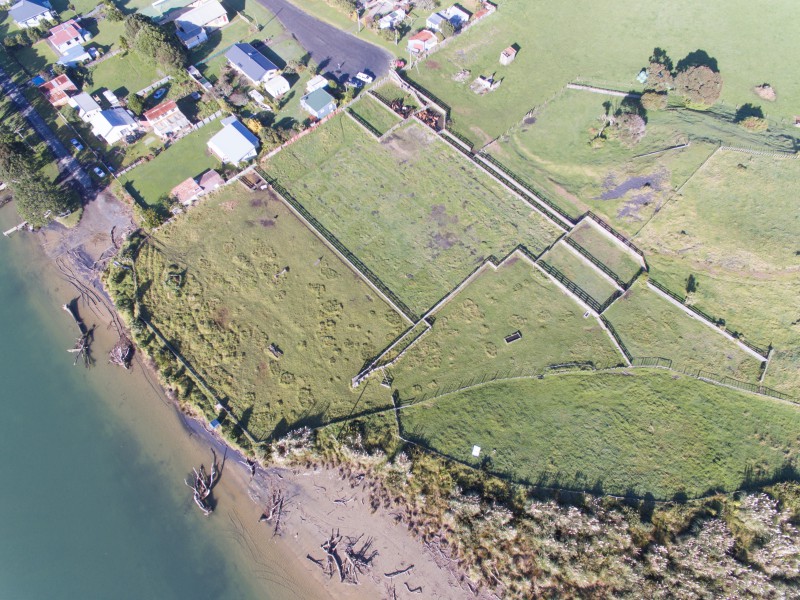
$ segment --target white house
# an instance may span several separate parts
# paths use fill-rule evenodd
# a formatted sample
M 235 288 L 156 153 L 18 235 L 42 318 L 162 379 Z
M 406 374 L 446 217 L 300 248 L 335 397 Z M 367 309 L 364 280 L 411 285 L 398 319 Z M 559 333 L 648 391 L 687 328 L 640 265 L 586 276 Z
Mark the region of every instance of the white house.
M 237 71 L 251 81 L 255 86 L 265 82 L 274 77 L 278 74 L 278 67 L 265 56 L 248 43 L 236 43 L 225 54 L 229 64 Z
M 28 28 L 37 26 L 43 22 L 55 20 L 51 5 L 48 0 L 21 0 L 12 5 L 9 11 L 11 17 L 19 28 Z
M 433 31 L 439 31 L 442 22 L 447 20 L 442 14 L 438 13 L 434 13 L 426 19 L 426 28 L 427 28 Z
M 328 79 L 321 75 L 317 75 L 307 82 L 306 87 L 306 92 L 307 94 L 317 90 L 318 89 L 326 88 L 328 85 Z
M 277 75 L 266 81 L 263 85 L 264 90 L 275 99 L 280 98 L 290 90 L 290 84 L 283 76 Z
M 175 20 L 176 33 L 180 41 L 189 49 L 193 48 L 207 40 L 207 33 L 226 25 L 229 21 L 225 8 L 216 0 L 210 0 L 183 14 Z
M 457 5 L 453 5 L 440 13 L 443 17 L 452 23 L 455 29 L 459 29 L 469 21 L 471 14 L 466 11 Z
M 89 118 L 89 122 L 92 128 L 92 133 L 96 136 L 104 140 L 109 144 L 113 144 L 128 136 L 137 132 L 140 128 L 138 122 L 123 108 L 114 108 L 93 113 Z
M 388 14 L 383 16 L 379 21 L 379 29 L 390 29 L 394 28 L 403 21 L 406 17 L 405 11 L 401 9 L 398 9 Z
M 91 39 L 91 34 L 86 30 L 79 26 L 75 19 L 71 19 L 54 27 L 49 30 L 50 36 L 46 39 L 58 53 L 62 55 L 66 54 L 71 49 L 80 46 Z
M 407 46 L 408 50 L 414 54 L 418 54 L 427 52 L 437 45 L 438 41 L 436 35 L 430 31 L 426 30 L 422 30 L 408 39 Z
M 82 92 L 68 99 L 69 105 L 76 109 L 80 118 L 85 122 L 89 122 L 91 116 L 101 111 L 101 108 L 97 102 L 86 92 Z
M 207 146 L 222 162 L 230 163 L 235 165 L 256 158 L 259 146 L 259 139 L 251 132 L 233 115 L 222 120 L 223 129 L 208 141 Z

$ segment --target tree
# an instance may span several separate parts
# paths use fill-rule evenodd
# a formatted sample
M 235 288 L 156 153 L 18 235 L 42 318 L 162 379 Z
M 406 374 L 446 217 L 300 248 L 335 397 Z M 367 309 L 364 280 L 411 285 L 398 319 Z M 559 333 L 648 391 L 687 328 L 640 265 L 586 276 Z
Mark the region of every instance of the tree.
M 186 62 L 185 50 L 173 33 L 169 33 L 142 15 L 135 13 L 125 18 L 124 25 L 124 35 L 132 51 L 144 59 L 154 63 L 171 72 L 181 71 Z
M 111 21 L 117 22 L 123 20 L 124 16 L 121 10 L 110 0 L 104 0 L 104 12 L 106 17 Z
M 698 285 L 697 284 L 696 279 L 693 274 L 690 274 L 686 281 L 686 293 L 694 293 L 697 289 Z
M 685 70 L 678 73 L 675 78 L 675 90 L 690 103 L 698 107 L 705 108 L 712 106 L 720 97 L 723 83 L 721 74 L 704 65 L 689 67 Z
M 442 35 L 446 38 L 452 37 L 455 33 L 455 28 L 453 24 L 448 20 L 444 20 L 440 25 L 439 29 Z
M 649 111 L 654 110 L 664 110 L 667 106 L 668 100 L 668 96 L 666 92 L 646 91 L 641 98 L 641 104 L 643 108 Z
M 126 98 L 127 104 L 127 108 L 139 116 L 141 114 L 144 107 L 144 103 L 143 98 L 136 94 L 132 93 Z

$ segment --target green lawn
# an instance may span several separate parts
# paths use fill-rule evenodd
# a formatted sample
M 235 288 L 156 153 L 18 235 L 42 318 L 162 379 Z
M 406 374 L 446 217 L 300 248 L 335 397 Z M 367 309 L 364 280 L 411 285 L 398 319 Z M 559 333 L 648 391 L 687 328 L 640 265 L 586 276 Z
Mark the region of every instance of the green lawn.
M 639 280 L 604 313 L 634 357 L 662 357 L 672 360 L 675 368 L 703 369 L 719 375 L 747 381 L 757 381 L 760 375 L 760 361 L 748 354 L 734 343 L 701 322 L 699 317 L 692 317 L 648 287 L 643 280 Z
M 17 48 L 12 51 L 16 58 L 29 72 L 34 73 L 42 71 L 56 62 L 58 58 L 46 41 L 41 41 L 31 46 Z
M 92 94 L 103 88 L 110 90 L 120 97 L 137 92 L 165 76 L 155 65 L 147 61 L 133 51 L 113 57 L 97 65 L 94 69 L 93 73 Z
M 539 252 L 557 237 L 556 229 L 521 201 L 511 195 L 424 127 L 414 124 L 401 128 L 380 144 L 349 118 L 340 116 L 278 154 L 267 163 L 266 170 L 274 176 L 413 310 L 421 313 L 446 294 L 491 254 L 501 257 L 522 242 L 533 252 Z
M 390 391 L 371 381 L 354 391 L 349 381 L 366 360 L 402 331 L 402 319 L 288 210 L 282 202 L 265 192 L 251 193 L 238 184 L 223 188 L 159 231 L 153 244 L 145 246 L 136 262 L 142 310 L 168 339 L 175 340 L 181 352 L 221 398 L 226 398 L 235 412 L 257 438 L 301 424 L 312 425 L 378 406 L 391 406 Z M 128 272 L 113 267 L 108 278 L 119 303 L 129 306 L 130 282 Z M 206 415 L 215 414 L 208 401 L 197 400 Z M 181 273 L 179 286 L 167 279 L 168 273 Z M 273 343 L 284 353 L 277 359 L 268 349 Z
M 579 77 L 628 89 L 636 87 L 635 78 L 656 46 L 666 49 L 675 62 L 700 48 L 716 59 L 724 80 L 722 99 L 731 108 L 749 102 L 768 104 L 763 110 L 774 117 L 790 119 L 797 110 L 791 100 L 800 94 L 800 74 L 793 57 L 800 51 L 800 40 L 794 33 L 794 25 L 800 17 L 800 7 L 792 0 L 776 0 L 768 11 L 748 0 L 712 0 L 701 4 L 690 0 L 678 0 L 667 3 L 643 3 L 636 0 L 622 0 L 611 6 L 591 0 L 577 0 L 569 3 L 498 0 L 498 10 L 446 48 L 434 54 L 409 75 L 453 107 L 452 118 L 458 131 L 481 145 L 503 133 L 533 107 L 541 105 L 567 83 Z M 453 75 L 463 69 L 471 70 L 471 77 L 494 74 L 503 80 L 499 90 L 479 97 L 469 90 L 468 83 L 454 82 Z M 774 103 L 762 103 L 751 88 L 766 81 L 772 85 L 779 95 Z M 499 64 L 500 51 L 514 42 L 521 47 L 515 61 L 507 68 Z
M 391 111 L 378 100 L 367 94 L 362 99 L 351 107 L 351 111 L 366 121 L 382 135 L 401 120 L 399 116 Z
M 241 41 L 250 36 L 250 25 L 242 19 L 237 16 L 232 18 L 229 24 L 222 28 L 211 32 L 208 36 L 208 40 L 199 46 L 190 51 L 188 60 L 191 65 L 207 59 L 213 55 L 224 51 L 229 47 L 234 44 Z
M 638 370 L 626 373 L 574 374 L 545 377 L 543 381 L 531 380 L 491 384 L 400 411 L 405 435 L 456 459 L 535 484 L 617 494 L 651 494 L 662 500 L 681 494 L 691 497 L 717 490 L 731 491 L 760 478 L 766 479 L 783 466 L 797 459 L 800 448 L 797 426 L 800 408 L 665 372 Z M 470 455 L 474 444 L 482 448 L 478 460 Z
M 156 204 L 162 196 L 168 195 L 171 189 L 189 177 L 196 177 L 207 169 L 219 167 L 221 162 L 207 150 L 207 141 L 221 130 L 220 121 L 217 120 L 183 138 L 149 162 L 134 169 L 120 178 L 120 182 L 137 200 L 149 204 Z
M 404 105 L 418 108 L 418 104 L 415 98 L 411 95 L 403 90 L 397 85 L 391 81 L 390 81 L 377 88 L 374 90 L 377 94 L 390 101 L 396 99 L 403 99 Z
M 437 311 L 432 329 L 404 354 L 390 371 L 403 402 L 412 402 L 441 388 L 459 387 L 473 378 L 491 377 L 498 373 L 531 374 L 543 371 L 548 366 L 579 362 L 590 362 L 599 368 L 611 367 L 622 363 L 622 358 L 595 318 L 583 318 L 584 310 L 524 259 L 512 259 L 495 271 L 490 268 L 483 272 L 447 304 Z M 510 344 L 504 338 L 518 330 L 523 336 Z
M 623 281 L 627 282 L 638 273 L 642 265 L 640 259 L 629 250 L 620 242 L 603 232 L 592 220 L 588 218 L 584 220 L 569 233 L 569 237 L 601 262 Z
M 583 290 L 601 305 L 617 290 L 616 286 L 597 268 L 576 254 L 576 251 L 563 242 L 559 242 L 542 257 L 544 261 L 561 272 L 565 276 Z

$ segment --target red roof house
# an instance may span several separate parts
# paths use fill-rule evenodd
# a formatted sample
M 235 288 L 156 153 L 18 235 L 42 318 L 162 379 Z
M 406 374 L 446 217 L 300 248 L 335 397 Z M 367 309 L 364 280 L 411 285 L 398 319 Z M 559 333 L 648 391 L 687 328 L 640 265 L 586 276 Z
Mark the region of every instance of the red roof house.
M 47 41 L 54 47 L 56 51 L 63 55 L 74 47 L 76 47 L 89 40 L 91 36 L 88 31 L 80 27 L 73 18 L 50 29 L 50 35 Z
M 38 87 L 48 101 L 55 107 L 60 107 L 66 105 L 70 96 L 78 93 L 78 89 L 66 74 L 62 74 Z
M 428 51 L 435 47 L 438 42 L 436 35 L 432 32 L 424 29 L 408 39 L 408 51 L 415 53 L 423 53 Z

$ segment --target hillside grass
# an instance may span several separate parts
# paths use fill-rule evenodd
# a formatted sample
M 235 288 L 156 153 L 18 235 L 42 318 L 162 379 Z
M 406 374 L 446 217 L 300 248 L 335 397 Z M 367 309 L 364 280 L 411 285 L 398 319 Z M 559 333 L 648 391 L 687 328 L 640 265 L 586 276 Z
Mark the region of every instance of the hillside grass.
M 404 354 L 390 371 L 402 402 L 417 402 L 422 395 L 435 393 L 437 389 L 460 387 L 470 380 L 510 373 L 530 375 L 544 371 L 548 366 L 587 361 L 598 368 L 612 367 L 622 363 L 622 358 L 595 318 L 583 318 L 584 310 L 527 261 L 519 258 L 512 258 L 496 270 L 488 268 L 434 314 L 435 320 L 432 329 Z M 509 344 L 503 338 L 517 331 L 522 332 L 522 338 Z
M 615 302 L 604 314 L 614 327 L 629 351 L 635 357 L 663 357 L 673 361 L 673 367 L 699 369 L 740 380 L 753 382 L 759 379 L 761 362 L 744 351 L 736 344 L 700 321 L 700 317 L 692 317 L 648 287 L 641 278 Z
M 391 111 L 378 100 L 367 94 L 358 102 L 351 106 L 351 111 L 366 121 L 382 135 L 401 120 L 399 116 Z
M 620 242 L 603 233 L 598 227 L 591 223 L 590 219 L 585 219 L 574 228 L 567 236 L 574 241 L 602 263 L 624 282 L 630 281 L 639 271 L 642 266 L 640 261 Z
M 713 0 L 701 4 L 688 0 L 678 0 L 665 4 L 622 0 L 611 7 L 591 0 L 579 0 L 569 3 L 498 0 L 498 10 L 443 49 L 422 62 L 408 74 L 451 106 L 455 129 L 481 145 L 501 135 L 532 108 L 542 104 L 566 84 L 578 77 L 627 90 L 639 87 L 635 79 L 656 46 L 666 49 L 675 62 L 700 48 L 716 59 L 724 80 L 722 100 L 731 107 L 747 103 L 768 104 L 763 110 L 777 118 L 790 119 L 796 111 L 791 99 L 800 95 L 800 73 L 792 57 L 800 52 L 800 41 L 794 34 L 794 25 L 800 18 L 800 6 L 791 0 L 779 0 L 771 4 L 769 12 L 747 0 Z M 494 74 L 503 80 L 499 90 L 479 97 L 469 90 L 469 84 L 476 76 Z M 762 103 L 751 89 L 767 80 L 778 93 L 775 103 Z M 508 66 L 499 65 L 500 51 L 515 42 L 521 47 L 514 62 Z M 463 69 L 472 71 L 466 83 L 454 82 L 453 75 Z M 766 37 L 774 43 L 763 43 Z
M 226 399 L 235 414 L 255 437 L 261 439 L 295 426 L 312 425 L 378 406 L 391 406 L 390 391 L 370 381 L 354 391 L 349 382 L 367 360 L 403 330 L 402 319 L 346 266 L 276 198 L 264 192 L 251 193 L 238 186 L 226 186 L 181 217 L 162 227 L 152 241 L 141 249 L 136 263 L 141 311 L 177 348 L 220 398 Z M 109 277 L 112 289 L 125 290 L 127 272 L 112 266 Z M 204 398 L 203 412 L 214 415 L 213 404 Z M 284 353 L 279 359 L 268 350 L 273 343 Z M 178 395 L 187 392 L 182 383 Z
M 155 65 L 135 52 L 126 52 L 112 57 L 100 63 L 94 67 L 91 88 L 93 94 L 104 88 L 109 90 L 121 97 L 133 94 L 165 76 Z
M 616 494 L 650 494 L 662 500 L 684 494 L 691 497 L 717 490 L 731 491 L 769 477 L 786 464 L 797 459 L 800 449 L 797 433 L 799 407 L 660 371 L 637 370 L 623 373 L 565 374 L 538 379 L 497 382 L 399 411 L 405 436 L 465 463 L 534 484 Z M 481 447 L 480 458 L 471 457 L 473 444 Z
M 576 254 L 576 251 L 563 242 L 559 242 L 546 252 L 542 258 L 545 262 L 559 270 L 563 275 L 582 289 L 601 305 L 617 290 L 616 286 L 596 267 Z
M 421 313 L 436 303 L 492 254 L 501 258 L 522 242 L 533 253 L 539 253 L 558 236 L 555 227 L 499 185 L 423 126 L 413 123 L 399 129 L 381 143 L 348 118 L 340 115 L 270 159 L 265 166 L 268 173 L 278 179 L 328 229 L 375 273 L 414 311 Z

